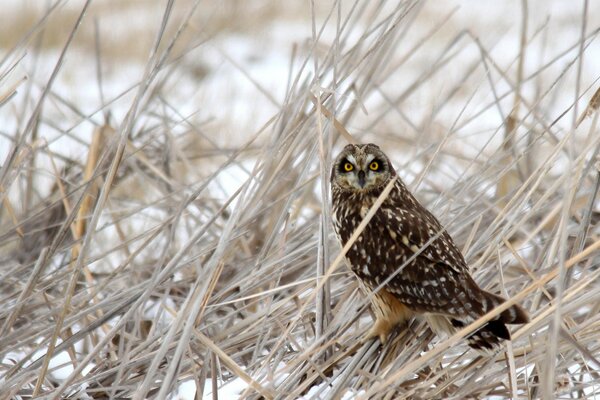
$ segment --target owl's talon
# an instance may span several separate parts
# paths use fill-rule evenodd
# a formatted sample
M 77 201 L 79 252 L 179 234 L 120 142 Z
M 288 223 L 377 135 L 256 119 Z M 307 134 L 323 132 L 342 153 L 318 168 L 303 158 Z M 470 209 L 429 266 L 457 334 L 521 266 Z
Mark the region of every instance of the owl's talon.
M 371 338 L 379 338 L 382 345 L 385 345 L 388 337 L 394 326 L 387 321 L 381 319 L 377 319 L 372 327 L 367 334 L 363 337 L 362 342 L 364 343 L 368 342 Z

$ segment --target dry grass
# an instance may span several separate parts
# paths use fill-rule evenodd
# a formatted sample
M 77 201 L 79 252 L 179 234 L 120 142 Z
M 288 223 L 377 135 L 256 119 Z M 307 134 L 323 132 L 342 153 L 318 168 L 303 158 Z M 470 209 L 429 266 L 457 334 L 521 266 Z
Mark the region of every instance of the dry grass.
M 600 393 L 600 276 L 598 82 L 586 66 L 597 55 L 598 11 L 586 3 L 568 23 L 578 32 L 555 45 L 557 24 L 530 15 L 539 2 L 514 4 L 514 34 L 506 36 L 501 24 L 486 31 L 465 30 L 453 19 L 459 11 L 417 2 L 358 2 L 309 7 L 309 3 L 291 6 L 223 5 L 168 2 L 137 51 L 145 55 L 143 73 L 115 98 L 101 94 L 92 105 L 66 98 L 54 86 L 61 74 L 72 74 L 60 60 L 76 50 L 104 67 L 128 52 L 122 50 L 102 51 L 104 33 L 95 34 L 93 18 L 72 7 L 22 15 L 36 30 L 15 34 L 0 62 L 0 112 L 13 123 L 2 128 L 0 275 L 0 398 L 45 398 L 169 398 L 184 381 L 195 381 L 198 398 L 237 377 L 247 383 L 242 398 L 339 398 L 346 396 L 381 399 L 480 398 L 592 398 Z M 366 300 L 345 267 L 330 228 L 328 176 L 332 154 L 347 141 L 375 141 L 393 156 L 402 177 L 444 222 L 469 260 L 477 283 L 502 294 L 530 311 L 531 322 L 515 329 L 504 351 L 488 358 L 471 351 L 460 338 L 503 310 L 499 307 L 450 338 L 436 338 L 420 320 L 400 329 L 386 346 L 359 342 L 371 322 Z M 195 53 L 236 29 L 250 35 L 257 25 L 244 18 L 259 7 L 262 22 L 303 10 L 309 39 L 293 49 L 284 98 L 277 97 L 252 76 L 247 65 L 229 60 L 252 83 L 258 99 L 253 110 L 275 112 L 255 129 L 231 134 L 237 115 L 210 119 L 196 103 L 191 112 L 182 112 L 169 79 L 203 63 Z M 20 55 L 52 46 L 60 52 L 47 75 L 31 73 L 27 82 L 6 75 L 26 62 Z M 100 68 L 88 75 L 102 94 L 106 78 Z M 200 89 L 209 81 L 204 73 L 194 84 Z M 96 15 L 109 3 L 100 3 L 90 13 Z M 204 28 L 197 22 L 209 19 L 213 22 Z

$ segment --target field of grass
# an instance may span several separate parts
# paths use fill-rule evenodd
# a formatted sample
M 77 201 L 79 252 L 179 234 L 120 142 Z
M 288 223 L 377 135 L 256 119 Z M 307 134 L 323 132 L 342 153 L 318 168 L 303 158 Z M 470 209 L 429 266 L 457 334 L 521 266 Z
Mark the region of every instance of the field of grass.
M 0 39 L 0 398 L 345 399 L 600 398 L 600 132 L 598 121 L 600 102 L 600 4 L 593 1 L 327 1 L 84 1 L 9 1 L 4 5 Z M 329 176 L 331 160 L 348 141 L 377 143 L 392 159 L 402 179 L 445 225 L 465 255 L 476 282 L 526 308 L 532 317 L 528 324 L 512 328 L 512 339 L 495 355 L 485 356 L 471 350 L 462 338 L 502 311 L 497 309 L 450 337 L 436 337 L 420 319 L 398 328 L 387 344 L 359 341 L 373 322 L 367 299 L 346 267 L 330 221 Z

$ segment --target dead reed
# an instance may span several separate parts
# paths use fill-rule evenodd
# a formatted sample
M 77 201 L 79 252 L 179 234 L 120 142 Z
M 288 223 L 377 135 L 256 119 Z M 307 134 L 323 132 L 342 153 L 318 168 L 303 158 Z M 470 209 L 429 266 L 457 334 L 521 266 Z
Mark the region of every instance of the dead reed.
M 178 398 L 184 382 L 194 382 L 197 398 L 219 398 L 219 387 L 241 380 L 241 398 L 371 398 L 378 399 L 487 398 L 591 398 L 600 395 L 600 250 L 598 72 L 588 65 L 598 59 L 598 9 L 585 2 L 572 19 L 541 18 L 530 10 L 541 10 L 547 2 L 523 0 L 519 5 L 490 5 L 489 12 L 508 9 L 516 15 L 481 15 L 485 21 L 500 21 L 487 30 L 461 26 L 470 10 L 417 1 L 355 1 L 318 4 L 314 2 L 269 8 L 269 3 L 165 2 L 161 18 L 146 28 L 140 59 L 125 59 L 126 50 L 104 52 L 101 22 L 89 1 L 68 9 L 69 18 L 62 18 L 60 1 L 35 15 L 21 18 L 32 28 L 5 45 L 0 61 L 1 165 L 0 174 L 0 398 Z M 359 342 L 371 322 L 367 302 L 343 264 L 343 254 L 330 229 L 328 174 L 332 155 L 348 141 L 376 142 L 394 157 L 402 178 L 440 218 L 462 248 L 479 284 L 520 304 L 531 312 L 531 322 L 513 331 L 513 341 L 493 358 L 471 352 L 461 338 L 503 310 L 498 308 L 450 338 L 436 338 L 420 320 L 400 329 L 386 346 Z M 287 79 L 276 82 L 277 92 L 255 76 L 251 57 L 243 58 L 224 44 L 229 34 L 251 37 L 260 24 L 247 22 L 256 11 L 264 24 L 283 15 L 304 27 L 304 40 L 278 51 L 287 55 Z M 69 57 L 84 57 L 81 67 L 96 95 L 78 100 L 64 96 L 62 78 L 83 73 L 66 64 Z M 225 64 L 246 82 L 245 119 L 236 114 L 238 92 L 219 80 Z M 110 93 L 106 70 L 124 74 L 128 63 L 142 65 L 121 91 Z M 56 20 L 70 27 L 67 35 L 55 28 Z M 54 59 L 43 56 L 54 45 Z

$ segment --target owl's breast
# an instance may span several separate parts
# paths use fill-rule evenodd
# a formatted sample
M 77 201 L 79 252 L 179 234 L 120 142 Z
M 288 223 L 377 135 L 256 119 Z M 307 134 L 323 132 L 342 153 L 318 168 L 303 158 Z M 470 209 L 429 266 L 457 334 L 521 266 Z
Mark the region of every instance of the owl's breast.
M 332 215 L 333 223 L 335 230 L 337 236 L 343 246 L 347 242 L 366 215 L 374 200 L 369 197 L 360 194 L 344 195 L 344 193 L 333 191 L 332 201 L 333 199 Z M 371 222 L 369 226 L 373 224 Z
M 334 215 L 333 219 L 335 232 L 342 246 L 344 246 L 350 238 L 362 220 L 358 214 L 349 210 L 344 210 L 343 208 L 339 208 L 334 211 Z
M 385 213 L 378 211 L 352 245 L 346 255 L 346 261 L 353 272 L 369 287 L 375 287 L 385 280 L 385 276 L 395 270 L 397 256 L 400 261 L 405 258 L 403 253 L 396 243 L 393 232 L 388 229 Z M 346 244 L 363 219 L 363 216 L 360 209 L 356 209 L 347 213 L 339 212 L 334 218 L 334 224 L 337 236 L 342 246 Z

